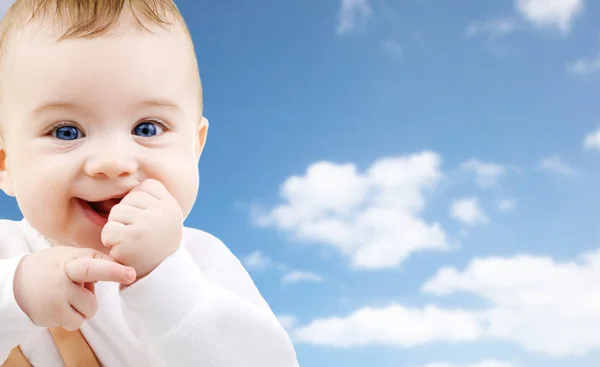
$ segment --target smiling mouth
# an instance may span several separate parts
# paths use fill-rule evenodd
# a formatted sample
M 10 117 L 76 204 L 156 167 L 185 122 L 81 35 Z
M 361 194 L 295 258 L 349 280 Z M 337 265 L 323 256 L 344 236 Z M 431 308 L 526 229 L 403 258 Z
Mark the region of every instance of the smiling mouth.
M 109 215 L 112 208 L 121 202 L 122 198 L 113 198 L 105 200 L 93 202 L 89 201 L 84 201 L 92 210 L 104 218 L 108 218 Z

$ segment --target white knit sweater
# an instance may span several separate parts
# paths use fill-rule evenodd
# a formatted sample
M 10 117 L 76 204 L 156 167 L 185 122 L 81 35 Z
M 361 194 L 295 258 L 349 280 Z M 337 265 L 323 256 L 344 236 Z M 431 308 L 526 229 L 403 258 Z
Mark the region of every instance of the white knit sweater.
M 185 228 L 182 244 L 176 253 L 167 259 L 149 275 L 121 292 L 118 284 L 101 282 L 96 285 L 98 311 L 95 317 L 85 322 L 81 330 L 102 365 L 109 367 L 165 366 L 170 367 L 298 367 L 296 355 L 288 336 L 238 260 L 221 241 L 209 234 L 195 229 Z M 50 247 L 49 243 L 25 221 L 0 220 L 0 365 L 4 362 L 13 348 L 19 345 L 32 365 L 45 367 L 64 366 L 57 349 L 48 331 L 36 325 L 24 314 L 15 301 L 13 289 L 13 279 L 19 260 L 26 254 Z

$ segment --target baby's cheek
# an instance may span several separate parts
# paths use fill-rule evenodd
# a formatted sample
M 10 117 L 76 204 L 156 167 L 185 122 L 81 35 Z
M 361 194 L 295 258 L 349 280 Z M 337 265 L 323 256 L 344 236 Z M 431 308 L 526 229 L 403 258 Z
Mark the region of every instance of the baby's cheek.
M 67 230 L 69 226 L 67 213 L 68 206 L 61 202 L 58 197 L 50 192 L 46 195 L 28 195 L 28 191 L 24 191 L 22 195 L 17 196 L 18 205 L 25 219 L 44 236 L 48 238 L 60 238 Z
M 199 186 L 199 179 L 198 168 L 195 161 L 189 161 L 187 162 L 179 161 L 177 165 L 174 165 L 169 168 L 169 177 L 165 177 L 165 185 L 167 189 L 179 204 L 181 208 L 184 219 L 189 215 L 196 200 Z
M 39 221 L 47 222 L 56 220 L 62 211 L 63 213 L 69 204 L 68 192 L 73 183 L 69 179 L 70 175 L 63 172 L 61 165 L 53 164 L 24 164 L 14 171 L 13 181 L 14 189 L 17 201 L 22 211 L 25 216 L 42 217 Z

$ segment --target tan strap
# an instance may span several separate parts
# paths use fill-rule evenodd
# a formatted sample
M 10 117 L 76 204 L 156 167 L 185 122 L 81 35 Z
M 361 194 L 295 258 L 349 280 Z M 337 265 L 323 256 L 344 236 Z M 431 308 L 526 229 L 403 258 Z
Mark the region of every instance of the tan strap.
M 28 361 L 24 355 L 20 347 L 18 346 L 14 348 L 13 348 L 7 360 L 2 365 L 2 367 L 32 367 L 32 366 Z
M 51 328 L 49 330 L 53 338 L 66 367 L 100 367 L 100 364 L 91 348 L 79 330 L 75 331 L 68 331 L 61 328 Z
M 100 367 L 100 364 L 91 348 L 80 331 L 68 331 L 61 328 L 51 328 L 49 331 L 55 343 L 63 361 L 66 367 Z M 32 367 L 19 346 L 17 346 L 11 352 L 8 358 L 1 367 Z

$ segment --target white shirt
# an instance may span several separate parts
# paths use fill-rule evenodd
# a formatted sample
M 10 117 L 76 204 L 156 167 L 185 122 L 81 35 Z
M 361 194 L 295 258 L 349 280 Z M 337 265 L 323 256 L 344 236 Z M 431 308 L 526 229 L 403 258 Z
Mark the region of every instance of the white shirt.
M 97 314 L 83 324 L 81 331 L 103 366 L 116 367 L 166 366 L 171 367 L 298 367 L 296 355 L 288 335 L 282 327 L 239 261 L 221 241 L 206 232 L 185 227 L 181 247 L 145 278 L 121 291 L 118 284 L 103 282 L 96 283 L 98 306 Z M 6 360 L 11 350 L 19 344 L 30 363 L 36 367 L 65 366 L 47 329 L 35 325 L 19 307 L 14 297 L 13 280 L 18 263 L 25 254 L 36 252 L 51 247 L 50 243 L 25 221 L 0 220 L 0 365 Z

